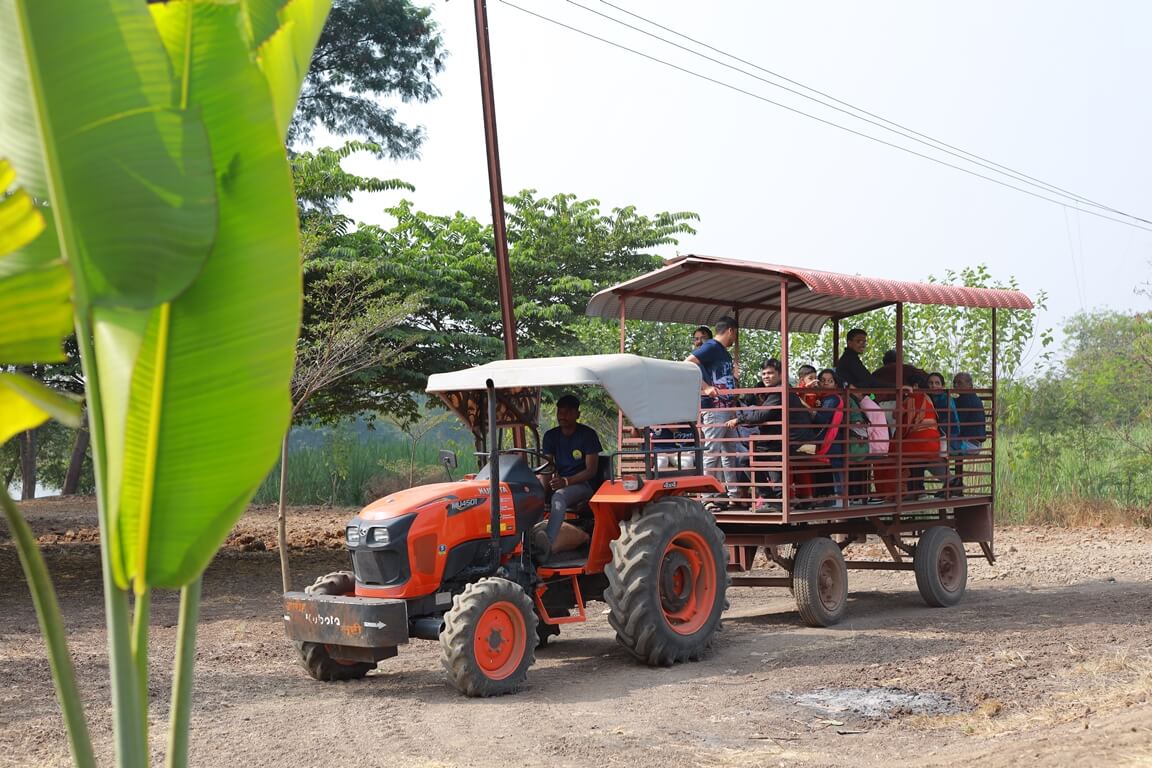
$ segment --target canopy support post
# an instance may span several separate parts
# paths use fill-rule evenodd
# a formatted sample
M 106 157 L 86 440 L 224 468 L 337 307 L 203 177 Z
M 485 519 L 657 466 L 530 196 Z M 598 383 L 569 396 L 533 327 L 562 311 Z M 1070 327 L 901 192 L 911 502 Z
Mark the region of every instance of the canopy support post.
M 789 396 L 790 392 L 789 367 L 789 338 L 788 333 L 787 278 L 781 278 L 779 287 L 780 297 L 780 332 L 781 396 L 781 435 L 780 444 L 782 448 L 781 495 L 782 524 L 789 523 L 791 497 L 790 488 L 791 475 L 789 457 L 790 453 L 790 419 Z

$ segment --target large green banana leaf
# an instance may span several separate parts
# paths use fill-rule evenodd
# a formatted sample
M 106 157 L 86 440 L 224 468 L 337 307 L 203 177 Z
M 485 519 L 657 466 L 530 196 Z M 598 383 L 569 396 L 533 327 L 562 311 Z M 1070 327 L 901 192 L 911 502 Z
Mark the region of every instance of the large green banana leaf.
M 46 211 L 53 219 L 53 236 L 42 238 L 23 256 L 25 263 L 55 259 L 62 254 L 68 259 L 87 302 L 98 305 L 149 307 L 177 297 L 199 273 L 214 238 L 215 184 L 207 137 L 196 112 L 187 108 L 144 2 L 137 0 L 0 0 L 0 147 L 13 158 L 33 198 L 52 203 Z
M 268 18 L 252 11 L 277 7 L 275 3 L 219 4 L 171 3 L 152 7 L 156 22 L 191 105 L 198 107 L 209 136 L 218 177 L 219 223 L 211 254 L 193 284 L 172 302 L 146 311 L 102 307 L 95 312 L 97 356 L 105 391 L 127 392 L 127 399 L 105 398 L 106 422 L 124 419 L 123 443 L 109 446 L 109 478 L 114 486 L 114 558 L 120 583 L 176 588 L 190 581 L 206 566 L 275 460 L 290 414 L 289 387 L 301 309 L 298 230 L 290 171 L 283 146 L 284 133 L 275 104 L 298 92 L 299 79 L 271 81 L 257 64 L 254 38 L 236 33 L 245 28 L 245 18 Z M 272 32 L 269 38 L 306 36 L 310 50 L 320 29 L 292 23 Z M 294 52 L 294 45 L 284 45 L 285 53 L 269 52 L 266 66 L 284 72 L 276 57 Z M 116 365 L 117 356 L 137 361 L 129 370 Z

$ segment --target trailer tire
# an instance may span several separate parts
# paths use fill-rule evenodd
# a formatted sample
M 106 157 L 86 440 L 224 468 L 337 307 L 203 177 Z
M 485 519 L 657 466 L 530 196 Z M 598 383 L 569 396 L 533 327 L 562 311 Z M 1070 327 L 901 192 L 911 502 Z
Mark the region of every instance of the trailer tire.
M 340 659 L 333 646 L 320 643 L 306 642 L 295 642 L 304 667 L 314 679 L 325 682 L 344 681 L 362 678 L 377 667 L 377 663 Z M 313 584 L 304 589 L 307 594 L 333 595 L 337 596 L 353 594 L 355 590 L 355 575 L 350 571 L 338 571 L 319 577 Z
M 847 598 L 847 568 L 840 548 L 828 538 L 814 538 L 802 543 L 796 552 L 794 568 L 792 572 L 792 589 L 800 615 L 806 624 L 813 627 L 827 627 L 838 623 L 844 615 Z
M 913 559 L 916 582 L 920 593 L 926 604 L 932 607 L 950 607 L 960 602 L 965 592 L 967 579 L 967 558 L 962 540 L 953 528 L 946 526 L 932 526 L 923 532 L 916 547 Z
M 612 560 L 604 569 L 609 584 L 603 595 L 609 607 L 609 623 L 616 631 L 618 641 L 636 658 L 652 666 L 668 666 L 682 661 L 699 660 L 709 648 L 727 605 L 726 592 L 730 580 L 724 537 L 713 518 L 697 500 L 670 495 L 650 503 L 620 525 L 620 536 L 611 542 Z
M 470 697 L 488 697 L 512 692 L 526 679 L 528 669 L 535 661 L 534 652 L 537 636 L 537 617 L 531 599 L 520 586 L 509 580 L 497 577 L 489 577 L 467 585 L 454 599 L 452 608 L 444 615 L 444 628 L 440 635 L 442 664 L 448 674 L 449 681 L 463 694 Z

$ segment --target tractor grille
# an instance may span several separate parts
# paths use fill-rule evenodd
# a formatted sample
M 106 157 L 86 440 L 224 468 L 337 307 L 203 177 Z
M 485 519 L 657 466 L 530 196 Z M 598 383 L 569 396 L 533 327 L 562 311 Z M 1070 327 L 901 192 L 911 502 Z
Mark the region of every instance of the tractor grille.
M 355 550 L 353 554 L 354 566 L 357 578 L 360 582 L 368 585 L 383 586 L 398 584 L 407 580 L 408 576 L 406 565 L 399 552 L 392 550 Z

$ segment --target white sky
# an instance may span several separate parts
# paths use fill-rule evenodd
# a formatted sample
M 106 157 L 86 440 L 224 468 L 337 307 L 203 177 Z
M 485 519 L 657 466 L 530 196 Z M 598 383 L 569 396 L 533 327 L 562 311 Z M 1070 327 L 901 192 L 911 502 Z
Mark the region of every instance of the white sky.
M 682 238 L 680 251 L 914 280 L 984 262 L 1000 280 L 1015 275 L 1027 293 L 1049 292 L 1049 309 L 1040 322 L 1050 327 L 1083 308 L 1149 308 L 1132 287 L 1152 277 L 1152 234 L 1045 202 L 835 129 L 528 16 L 497 0 L 489 0 L 489 14 L 504 193 L 531 187 L 546 195 L 568 192 L 612 206 L 635 205 L 641 213 L 688 210 L 701 214 L 697 235 Z M 612 0 L 614 4 L 930 136 L 1125 212 L 1152 220 L 1152 101 L 1147 94 L 1152 62 L 1152 4 L 1140 2 L 882 2 L 687 2 L 679 0 Z M 464 212 L 490 222 L 472 2 L 438 0 L 433 9 L 451 56 L 437 83 L 443 95 L 428 105 L 400 105 L 401 119 L 427 127 L 420 161 L 349 160 L 355 171 L 412 182 L 417 208 L 433 213 Z M 512 0 L 526 8 L 762 95 L 877 135 L 878 130 L 599 18 L 564 0 Z M 361 196 L 347 211 L 362 221 L 388 223 L 382 211 L 403 193 Z M 578 1 L 603 13 L 628 18 L 598 0 Z

